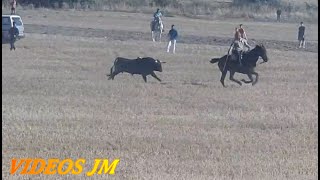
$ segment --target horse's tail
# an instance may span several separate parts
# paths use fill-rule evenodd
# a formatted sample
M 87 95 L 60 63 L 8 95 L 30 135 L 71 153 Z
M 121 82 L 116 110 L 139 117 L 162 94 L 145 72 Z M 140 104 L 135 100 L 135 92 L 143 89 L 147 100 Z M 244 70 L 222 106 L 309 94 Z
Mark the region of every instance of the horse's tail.
M 222 59 L 220 58 L 215 58 L 211 59 L 210 63 L 214 64 L 215 63 L 220 61 Z

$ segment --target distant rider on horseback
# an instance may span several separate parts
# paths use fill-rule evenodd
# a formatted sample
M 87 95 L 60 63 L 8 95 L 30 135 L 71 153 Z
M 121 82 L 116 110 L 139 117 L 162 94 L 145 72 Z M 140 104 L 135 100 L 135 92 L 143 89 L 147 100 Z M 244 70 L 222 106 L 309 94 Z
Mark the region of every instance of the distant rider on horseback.
M 242 54 L 243 47 L 242 46 L 242 42 L 240 40 L 241 36 L 238 28 L 236 27 L 235 29 L 234 40 L 230 48 L 231 52 L 231 54 L 236 54 L 238 62 L 239 62 L 240 66 L 242 66 L 241 58 Z M 230 55 L 230 52 L 229 53 Z
M 154 21 L 157 21 L 159 23 L 161 21 L 162 13 L 161 13 L 159 8 L 156 9 L 158 10 L 154 13 L 153 18 L 154 16 Z
M 157 10 L 153 15 L 153 19 L 151 23 L 151 27 L 152 31 L 154 31 L 157 25 L 161 26 L 162 28 L 161 28 L 163 32 L 163 29 L 163 24 L 161 18 L 163 16 L 162 13 L 161 13 L 159 8 L 157 8 Z

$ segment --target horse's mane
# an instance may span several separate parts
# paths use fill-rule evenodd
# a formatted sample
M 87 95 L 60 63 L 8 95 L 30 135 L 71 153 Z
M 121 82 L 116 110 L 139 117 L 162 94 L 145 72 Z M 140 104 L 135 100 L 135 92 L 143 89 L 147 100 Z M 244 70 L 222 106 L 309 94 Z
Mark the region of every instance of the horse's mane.
M 245 62 L 251 64 L 255 66 L 259 56 L 261 56 L 266 53 L 266 49 L 263 44 L 259 44 L 261 45 L 257 45 L 252 49 L 248 51 L 243 52 L 243 60 L 245 60 Z M 257 52 L 260 52 L 258 55 Z M 260 53 L 262 52 L 263 54 Z
M 262 44 L 258 45 L 257 45 L 252 49 L 248 51 L 245 51 L 242 53 L 247 54 L 249 53 L 252 52 L 250 53 L 258 51 L 260 49 L 264 52 L 262 53 L 266 53 L 266 49 L 264 45 Z

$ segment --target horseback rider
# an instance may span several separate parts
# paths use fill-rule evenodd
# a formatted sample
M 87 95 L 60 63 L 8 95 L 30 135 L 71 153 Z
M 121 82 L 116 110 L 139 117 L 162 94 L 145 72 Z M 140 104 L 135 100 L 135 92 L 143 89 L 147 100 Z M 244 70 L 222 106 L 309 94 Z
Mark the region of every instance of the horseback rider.
M 238 28 L 240 35 L 240 40 L 243 44 L 243 45 L 247 47 L 249 51 L 251 48 L 250 46 L 247 42 L 247 36 L 245 31 L 243 27 L 241 26 L 244 24 L 240 24 L 239 26 L 239 30 Z
M 154 16 L 154 21 L 158 22 L 159 23 L 161 21 L 162 13 L 161 13 L 159 8 L 156 9 L 158 10 L 154 13 L 153 18 Z
M 232 54 L 236 54 L 237 58 L 237 59 L 239 62 L 240 66 L 242 66 L 241 58 L 242 54 L 242 49 L 243 51 L 241 44 L 240 45 L 241 41 L 240 40 L 241 36 L 238 28 L 236 27 L 235 29 L 234 40 L 230 48 L 232 51 L 231 50 Z
M 151 22 L 151 28 L 153 32 L 155 30 L 157 26 L 160 26 L 161 31 L 164 32 L 163 25 L 161 18 L 163 16 L 162 13 L 161 13 L 159 8 L 157 8 L 157 10 L 153 15 L 153 20 Z

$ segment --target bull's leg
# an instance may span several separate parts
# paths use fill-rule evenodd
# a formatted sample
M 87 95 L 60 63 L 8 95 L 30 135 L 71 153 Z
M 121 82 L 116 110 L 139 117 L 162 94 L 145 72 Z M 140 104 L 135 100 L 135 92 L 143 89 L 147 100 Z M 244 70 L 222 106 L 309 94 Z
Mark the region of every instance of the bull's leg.
M 153 71 L 151 74 L 152 78 L 153 77 L 159 81 L 161 82 L 161 79 L 157 77 L 155 73 Z
M 146 75 L 142 75 L 144 81 L 147 82 L 147 78 Z
M 223 71 L 222 74 L 220 81 L 224 87 L 226 87 L 224 83 L 224 80 L 227 73 L 227 71 Z
M 254 74 L 256 76 L 255 81 L 251 84 L 254 85 L 258 82 L 258 77 L 259 77 L 258 73 L 254 72 L 251 73 Z
M 242 83 L 238 80 L 234 79 L 234 77 L 235 71 L 230 71 L 230 80 L 235 82 L 239 84 L 241 87 Z

